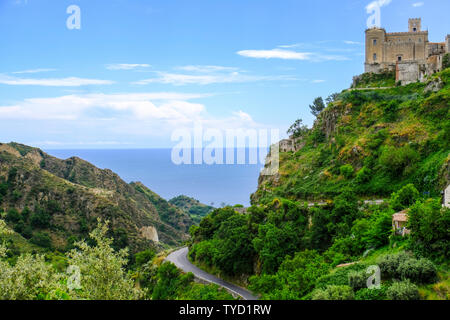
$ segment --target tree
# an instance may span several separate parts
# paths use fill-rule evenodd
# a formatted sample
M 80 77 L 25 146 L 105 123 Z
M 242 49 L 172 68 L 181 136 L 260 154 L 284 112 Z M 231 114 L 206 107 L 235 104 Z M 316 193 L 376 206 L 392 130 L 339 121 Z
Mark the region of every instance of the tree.
M 449 68 L 450 66 L 450 53 L 446 53 L 448 54 L 445 54 L 443 60 L 442 65 L 443 63 L 443 69 Z
M 139 267 L 149 262 L 154 258 L 156 254 L 154 250 L 147 249 L 147 250 L 136 253 L 134 257 L 135 259 L 135 266 L 138 267 Z
M 398 192 L 394 192 L 391 196 L 390 203 L 393 209 L 396 210 L 402 210 L 409 207 L 415 203 L 419 198 L 419 193 L 418 191 L 413 184 L 408 184 L 400 189 Z
M 8 250 L 4 244 L 0 244 L 0 294 L 0 300 L 32 300 L 45 298 L 49 294 L 55 295 L 55 291 L 63 292 L 60 280 L 61 276 L 57 274 L 50 264 L 46 264 L 44 256 L 37 255 L 35 256 L 28 254 L 19 256 L 16 263 L 12 266 L 6 261 L 1 260 L 3 258 L 5 258 Z M 6 226 L 4 221 L 0 219 L 0 236 L 13 233 Z
M 339 93 L 333 93 L 330 95 L 325 99 L 327 106 L 334 102 L 338 99 L 339 95 Z
M 77 248 L 68 253 L 68 264 L 77 267 L 80 271 L 81 289 L 71 292 L 79 299 L 108 300 L 125 300 L 138 299 L 143 296 L 143 292 L 139 289 L 135 288 L 134 282 L 131 278 L 125 271 L 125 267 L 127 263 L 128 249 L 122 249 L 116 253 L 112 247 L 113 239 L 105 237 L 108 231 L 108 222 L 102 223 L 99 218 L 97 228 L 90 233 L 90 237 L 95 241 L 96 245 L 92 247 L 88 245 L 86 241 L 81 241 L 75 244 Z
M 322 97 L 317 97 L 313 102 L 313 104 L 309 106 L 312 114 L 316 117 L 325 109 L 325 104 Z
M 290 127 L 287 132 L 289 135 L 294 137 L 295 138 L 301 137 L 302 136 L 306 133 L 307 133 L 309 129 L 308 129 L 306 125 L 303 124 L 303 120 L 301 119 L 297 119 Z
M 250 280 L 251 288 L 261 290 L 264 299 L 271 299 L 282 300 L 286 299 L 295 300 L 299 299 L 303 297 L 314 288 L 315 283 L 318 278 L 328 273 L 329 269 L 329 265 L 325 263 L 324 258 L 314 251 L 307 250 L 298 253 L 292 258 L 288 256 L 280 267 L 276 275 L 264 275 L 260 277 L 252 277 Z
M 30 242 L 31 242 L 41 247 L 46 248 L 51 248 L 52 246 L 52 242 L 50 237 L 48 233 L 44 232 L 37 232 L 35 235 L 34 234 L 30 240 Z
M 411 248 L 417 253 L 421 255 L 439 259 L 447 260 L 450 254 L 448 254 L 450 247 L 448 239 L 448 231 L 450 227 L 450 209 L 444 207 L 443 209 L 439 199 L 431 199 L 422 203 L 419 201 L 410 208 L 409 213 L 408 227 L 411 231 L 410 238 Z
M 313 300 L 354 300 L 354 293 L 351 287 L 344 285 L 331 285 L 324 289 L 317 289 L 313 292 L 312 299 Z
M 298 249 L 299 232 L 293 227 L 292 223 L 287 223 L 281 228 L 277 228 L 274 224 L 268 223 L 259 226 L 258 236 L 253 241 L 253 245 L 259 256 L 262 266 L 262 272 L 269 274 L 275 273 L 280 265 L 284 260 L 286 255 L 295 253 L 297 247 Z

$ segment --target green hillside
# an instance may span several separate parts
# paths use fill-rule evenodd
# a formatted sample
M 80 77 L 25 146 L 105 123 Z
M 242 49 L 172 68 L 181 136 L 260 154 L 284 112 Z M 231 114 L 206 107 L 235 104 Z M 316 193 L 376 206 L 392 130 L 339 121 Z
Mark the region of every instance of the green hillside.
M 388 300 L 449 299 L 449 249 L 450 209 L 442 207 L 441 191 L 450 184 L 450 68 L 435 75 L 426 83 L 419 83 L 382 89 L 371 89 L 371 80 L 374 87 L 389 84 L 390 74 L 374 77 L 368 75 L 361 77 L 358 85 L 365 88 L 348 90 L 332 96 L 326 108 L 321 111 L 319 98 L 311 109 L 319 112 L 313 128 L 308 129 L 297 120 L 291 132 L 297 139 L 297 151 L 280 153 L 280 172 L 275 176 L 260 176 L 258 189 L 251 197 L 252 205 L 244 215 L 229 207 L 216 209 L 190 230 L 192 237 L 189 253 L 190 259 L 203 268 L 249 288 L 263 299 L 340 300 Z M 407 218 L 406 227 L 409 232 L 402 235 L 403 229 L 393 231 L 393 214 L 403 210 Z M 377 267 L 380 271 L 380 282 L 377 289 L 367 288 L 368 271 L 373 275 Z M 367 199 L 384 199 L 384 202 L 363 202 Z M 307 202 L 323 200 L 314 206 Z
M 68 249 L 76 241 L 87 237 L 88 233 L 96 226 L 97 218 L 111 221 L 110 236 L 114 238 L 114 247 L 119 248 L 127 246 L 134 252 L 153 247 L 161 247 L 178 244 L 187 239 L 187 230 L 193 222 L 189 216 L 139 183 L 127 184 L 116 174 L 109 170 L 102 170 L 83 160 L 75 157 L 65 160 L 61 160 L 46 154 L 38 149 L 14 143 L 0 145 L 0 214 L 17 233 L 37 246 L 61 250 Z M 154 227 L 158 234 L 160 243 L 155 243 L 149 239 L 142 230 L 148 227 Z
M 214 207 L 201 203 L 197 200 L 193 198 L 182 195 L 176 197 L 169 200 L 169 202 L 185 212 L 191 217 L 194 223 L 198 224 L 201 220 L 204 217 L 214 209 Z
M 428 83 L 418 83 L 387 89 L 359 90 L 350 90 L 342 92 L 318 116 L 313 128 L 301 134 L 300 148 L 297 152 L 281 153 L 279 174 L 274 176 L 261 177 L 258 190 L 252 197 L 252 203 L 267 203 L 276 197 L 282 197 L 294 200 L 307 200 L 330 199 L 338 194 L 345 188 L 352 188 L 359 197 L 384 198 L 408 183 L 413 183 L 421 193 L 437 196 L 447 186 L 450 178 L 450 68 L 445 71 L 435 75 Z M 377 77 L 376 84 L 380 81 Z

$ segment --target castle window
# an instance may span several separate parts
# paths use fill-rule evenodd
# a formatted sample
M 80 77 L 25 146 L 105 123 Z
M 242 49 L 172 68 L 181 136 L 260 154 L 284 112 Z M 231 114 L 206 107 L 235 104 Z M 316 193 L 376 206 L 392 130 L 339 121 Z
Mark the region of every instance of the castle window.
M 373 45 L 376 45 L 377 43 L 377 39 L 373 39 Z
M 402 57 L 400 56 L 398 56 L 398 61 L 401 62 L 402 61 Z
M 417 28 L 415 26 L 413 29 L 413 32 L 417 32 Z
M 373 60 L 376 61 L 377 59 L 377 55 L 375 52 L 373 55 Z

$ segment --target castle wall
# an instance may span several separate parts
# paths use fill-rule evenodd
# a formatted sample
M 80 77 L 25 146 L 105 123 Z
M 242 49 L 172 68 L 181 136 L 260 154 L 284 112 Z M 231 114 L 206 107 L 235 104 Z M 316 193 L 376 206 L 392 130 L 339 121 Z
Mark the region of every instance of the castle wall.
M 446 43 L 444 42 L 440 42 L 442 43 L 428 43 L 427 48 L 428 57 L 429 56 L 434 55 L 444 54 L 446 51 Z
M 431 75 L 442 70 L 443 64 L 443 54 L 439 55 L 435 55 L 431 56 L 427 59 L 427 68 L 426 73 L 427 75 Z
M 411 62 L 406 62 L 398 63 L 397 68 L 397 81 L 401 81 L 402 85 L 404 85 L 415 82 L 419 79 L 420 79 L 420 68 L 418 63 L 413 61 Z
M 420 61 L 424 62 L 426 58 L 425 57 L 425 44 L 423 44 L 412 42 L 386 42 L 384 46 L 385 46 L 385 62 L 390 63 L 397 63 L 399 56 L 401 59 L 401 61 Z
M 374 28 L 366 30 L 366 63 L 371 64 L 378 63 L 382 63 L 384 60 L 383 53 L 384 55 L 384 49 L 385 37 L 386 33 L 384 29 Z

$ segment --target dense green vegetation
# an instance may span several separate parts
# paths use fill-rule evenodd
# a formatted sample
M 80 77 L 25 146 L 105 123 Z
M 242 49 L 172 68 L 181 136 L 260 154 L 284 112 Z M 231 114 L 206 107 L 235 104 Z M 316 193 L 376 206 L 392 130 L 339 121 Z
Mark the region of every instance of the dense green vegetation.
M 323 100 L 316 100 L 311 109 L 318 117 L 313 129 L 306 129 L 299 118 L 290 129 L 289 133 L 303 143 L 297 152 L 281 153 L 279 175 L 261 177 L 257 192 L 252 195 L 252 205 L 244 215 L 229 207 L 215 210 L 190 230 L 192 237 L 189 254 L 191 260 L 209 270 L 240 283 L 244 282 L 264 299 L 375 300 L 449 299 L 448 261 L 450 210 L 441 206 L 441 191 L 449 184 L 450 138 L 450 71 L 448 69 L 429 80 L 442 82 L 444 86 L 440 91 L 424 90 L 429 85 L 420 83 L 380 90 L 357 90 L 344 92 L 327 100 L 328 106 L 322 111 Z M 358 78 L 357 87 L 381 87 L 394 85 L 391 74 L 373 75 L 368 74 Z M 407 227 L 410 232 L 404 238 L 392 230 L 393 213 L 406 209 L 409 218 Z M 367 284 L 369 266 L 379 266 L 381 274 L 381 285 L 375 289 L 368 289 Z M 365 198 L 385 198 L 382 204 L 363 204 Z M 322 205 L 308 206 L 307 200 L 327 200 Z
M 418 286 L 439 282 L 438 268 L 446 274 L 448 259 L 448 229 L 450 225 L 450 209 L 442 209 L 438 199 L 418 198 L 411 208 L 411 219 L 408 225 L 412 233 L 406 239 L 394 234 L 392 230 L 392 216 L 395 211 L 390 204 L 376 205 L 360 209 L 357 200 L 348 192 L 335 197 L 327 206 L 309 208 L 303 204 L 284 199 L 275 199 L 272 204 L 250 207 L 246 216 L 229 207 L 216 210 L 201 221 L 200 225 L 191 227 L 193 241 L 189 253 L 190 259 L 205 267 L 216 270 L 223 277 L 240 279 L 244 273 L 248 279 L 249 288 L 258 293 L 265 299 L 335 299 L 346 298 L 365 299 L 410 298 L 419 296 Z M 380 265 L 383 287 L 375 291 L 367 291 L 365 273 L 368 266 L 373 264 Z M 359 262 L 352 266 L 336 268 L 339 263 Z M 408 193 L 412 188 L 408 185 L 398 193 Z M 398 195 L 393 193 L 390 203 L 396 204 Z M 418 219 L 414 218 L 415 211 L 423 213 Z M 414 294 L 408 293 L 411 288 L 415 288 Z
M 163 262 L 151 249 L 136 254 L 130 259 L 128 249 L 114 250 L 113 245 L 113 239 L 108 237 L 108 223 L 103 223 L 99 221 L 98 226 L 89 235 L 89 241 L 80 241 L 74 244 L 74 248 L 64 254 L 56 252 L 48 252 L 44 254 L 32 254 L 28 253 L 18 254 L 11 252 L 9 244 L 4 240 L 0 246 L 0 299 L 15 300 L 124 300 L 147 299 L 161 300 L 170 299 L 185 299 L 189 300 L 204 299 L 212 300 L 217 299 L 223 300 L 234 299 L 230 294 L 214 285 L 206 285 L 195 283 L 192 274 L 182 274 L 172 263 Z M 9 229 L 4 221 L 0 219 L 0 240 L 14 235 L 13 231 Z
M 406 86 L 394 86 L 390 74 L 365 74 L 354 81 L 358 88 L 393 86 L 388 89 L 351 90 L 332 95 L 324 101 L 317 98 L 309 108 L 318 119 L 310 130 L 298 119 L 288 131 L 301 145 L 296 152 L 281 153 L 279 175 L 261 177 L 250 208 L 239 210 L 235 207 L 212 208 L 185 196 L 166 201 L 140 183 L 127 184 L 109 170 L 100 170 L 79 159 L 57 160 L 36 149 L 17 144 L 0 145 L 0 299 L 233 299 L 230 294 L 216 286 L 196 283 L 192 274 L 184 274 L 172 264 L 164 261 L 164 245 L 155 245 L 136 230 L 143 225 L 155 226 L 166 244 L 177 244 L 188 238 L 183 234 L 190 225 L 189 259 L 198 265 L 225 278 L 247 287 L 265 299 L 328 300 L 385 300 L 450 299 L 449 262 L 450 209 L 442 207 L 440 193 L 450 182 L 450 69 L 431 77 L 428 83 L 417 83 Z M 404 236 L 392 228 L 392 214 L 403 210 L 408 219 Z M 368 279 L 380 270 L 380 281 L 375 288 L 368 288 Z M 384 198 L 381 204 L 366 204 L 363 199 Z M 111 219 L 111 228 L 100 222 L 99 217 Z M 436 91 L 429 84 L 442 83 L 443 87 Z M 311 200 L 323 200 L 319 205 L 307 204 Z M 82 276 L 77 284 L 77 271 Z M 17 283 L 16 278 L 28 280 Z
M 387 71 L 380 73 L 365 73 L 359 76 L 354 78 L 354 82 L 353 83 L 352 88 L 363 88 L 386 87 L 390 87 L 395 85 L 395 71 Z
M 44 248 L 65 251 L 71 248 L 73 242 L 86 238 L 95 227 L 97 217 L 112 221 L 109 234 L 114 240 L 113 245 L 117 250 L 128 246 L 133 253 L 151 247 L 162 249 L 170 245 L 176 245 L 187 239 L 189 227 L 194 223 L 189 215 L 156 194 L 140 183 L 127 183 L 110 170 L 102 170 L 79 158 L 73 158 L 62 160 L 49 156 L 40 150 L 15 143 L 0 144 L 0 213 L 12 229 L 21 235 L 31 243 Z M 139 229 L 143 226 L 152 226 L 156 228 L 160 242 L 154 243 L 143 236 Z
M 187 213 L 191 218 L 195 224 L 198 224 L 201 220 L 204 217 L 214 209 L 214 207 L 200 203 L 198 200 L 182 195 L 181 195 L 169 200 L 169 203 L 177 207 Z
M 318 116 L 313 128 L 303 132 L 300 138 L 302 147 L 296 152 L 281 153 L 279 175 L 261 177 L 258 190 L 252 196 L 252 204 L 269 204 L 276 196 L 296 201 L 303 200 L 320 200 L 331 199 L 347 187 L 353 189 L 358 197 L 384 198 L 409 183 L 413 183 L 420 193 L 434 197 L 439 196 L 448 181 L 450 162 L 450 68 L 431 77 L 430 82 L 442 82 L 443 88 L 438 91 L 426 90 L 428 83 L 417 83 L 389 89 L 353 90 L 342 92 Z

